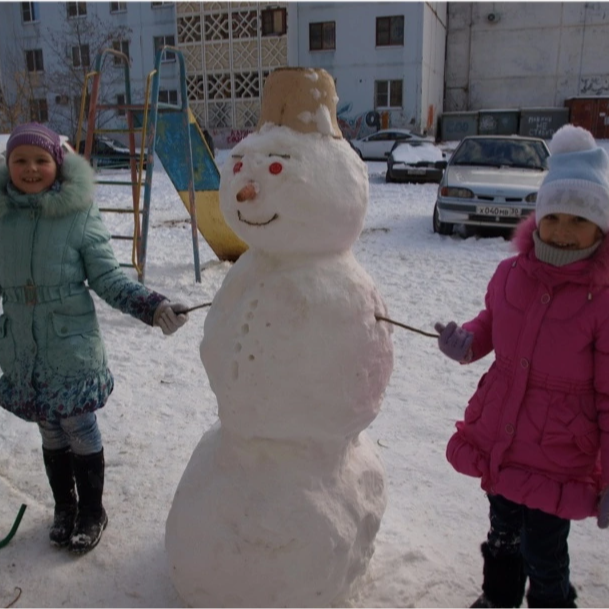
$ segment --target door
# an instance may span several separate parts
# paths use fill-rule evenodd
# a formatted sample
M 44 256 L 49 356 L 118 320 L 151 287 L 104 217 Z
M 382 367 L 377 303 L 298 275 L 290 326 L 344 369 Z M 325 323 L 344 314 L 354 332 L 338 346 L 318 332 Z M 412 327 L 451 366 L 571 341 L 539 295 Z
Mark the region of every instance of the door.
M 601 98 L 597 100 L 598 111 L 597 113 L 596 128 L 594 134 L 595 138 L 600 139 L 609 139 L 609 98 Z

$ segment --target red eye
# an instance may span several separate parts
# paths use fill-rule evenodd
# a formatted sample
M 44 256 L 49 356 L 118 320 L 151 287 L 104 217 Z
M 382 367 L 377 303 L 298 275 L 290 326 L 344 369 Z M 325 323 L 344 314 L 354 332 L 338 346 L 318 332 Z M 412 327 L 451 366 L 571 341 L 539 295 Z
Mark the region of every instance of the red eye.
M 243 163 L 240 161 L 236 163 L 235 164 L 233 168 L 233 173 L 238 173 L 242 169 Z
M 283 166 L 278 162 L 273 162 L 269 167 L 269 171 L 270 173 L 275 175 L 281 173 Z

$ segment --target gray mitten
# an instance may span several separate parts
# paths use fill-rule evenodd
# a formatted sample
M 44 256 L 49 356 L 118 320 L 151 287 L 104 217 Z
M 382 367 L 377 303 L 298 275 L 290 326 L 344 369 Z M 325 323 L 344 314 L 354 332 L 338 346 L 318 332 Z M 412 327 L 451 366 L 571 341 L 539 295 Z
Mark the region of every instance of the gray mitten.
M 441 351 L 450 358 L 459 362 L 467 362 L 471 360 L 472 355 L 471 350 L 471 346 L 474 336 L 472 332 L 470 332 L 459 326 L 453 320 L 446 325 L 437 322 L 434 327 L 439 334 L 438 345 Z
M 598 511 L 597 524 L 599 528 L 604 529 L 609 527 L 609 487 L 606 487 L 602 492 L 600 496 L 598 507 Z
M 164 300 L 158 305 L 153 317 L 153 326 L 160 327 L 164 335 L 170 335 L 174 333 L 188 321 L 188 313 L 180 313 L 188 308 L 186 305 L 179 303 L 174 303 Z

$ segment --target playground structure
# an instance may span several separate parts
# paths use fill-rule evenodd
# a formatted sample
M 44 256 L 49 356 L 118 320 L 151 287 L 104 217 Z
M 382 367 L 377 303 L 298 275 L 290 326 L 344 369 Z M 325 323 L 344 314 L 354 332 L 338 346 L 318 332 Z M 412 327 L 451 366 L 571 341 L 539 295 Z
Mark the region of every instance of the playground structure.
M 130 181 L 114 181 L 98 179 L 96 183 L 115 186 L 127 186 L 131 187 L 133 204 L 131 208 L 99 208 L 102 213 L 133 214 L 134 227 L 132 236 L 112 235 L 113 239 L 132 240 L 132 261 L 120 265 L 135 268 L 140 282 L 144 283 L 151 205 L 155 154 L 159 159 L 189 213 L 190 218 L 195 276 L 197 282 L 201 281 L 198 237 L 200 233 L 220 260 L 234 261 L 248 248 L 226 224 L 219 207 L 219 172 L 196 119 L 188 107 L 188 101 L 184 58 L 179 49 L 166 45 L 156 52 L 154 69 L 148 74 L 143 104 L 132 104 L 129 58 L 122 52 L 112 49 L 104 49 L 96 55 L 93 71 L 87 74 L 83 87 L 76 145 L 78 151 L 86 117 L 86 136 L 84 140 L 84 157 L 95 163 L 95 136 L 99 134 L 126 133 L 128 138 L 130 173 Z M 99 103 L 103 66 L 110 57 L 114 63 L 120 62 L 123 68 L 125 88 L 125 104 L 111 104 Z M 181 105 L 159 103 L 160 74 L 162 61 L 165 53 L 172 53 L 179 63 L 180 75 Z M 125 112 L 127 127 L 122 129 L 108 129 L 98 126 L 99 114 L 107 110 Z M 140 136 L 140 151 L 136 150 L 136 134 Z

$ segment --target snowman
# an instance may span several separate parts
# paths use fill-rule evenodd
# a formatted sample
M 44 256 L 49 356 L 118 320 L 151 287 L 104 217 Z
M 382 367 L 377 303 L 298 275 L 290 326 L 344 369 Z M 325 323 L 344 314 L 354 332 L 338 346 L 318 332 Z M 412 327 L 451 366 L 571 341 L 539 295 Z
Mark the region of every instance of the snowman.
M 387 312 L 373 281 L 350 250 L 362 230 L 368 199 L 367 167 L 342 137 L 336 121 L 336 94 L 332 78 L 323 70 L 287 68 L 274 71 L 268 78 L 263 93 L 261 117 L 257 130 L 236 145 L 221 171 L 220 204 L 227 223 L 250 246 L 229 271 L 206 317 L 200 354 L 218 405 L 219 421 L 201 438 L 180 480 L 167 521 L 165 541 L 172 581 L 185 604 L 201 607 L 316 607 L 343 604 L 356 593 L 374 551 L 374 541 L 386 504 L 384 468 L 365 430 L 378 414 L 394 362 L 390 326 L 374 317 Z

